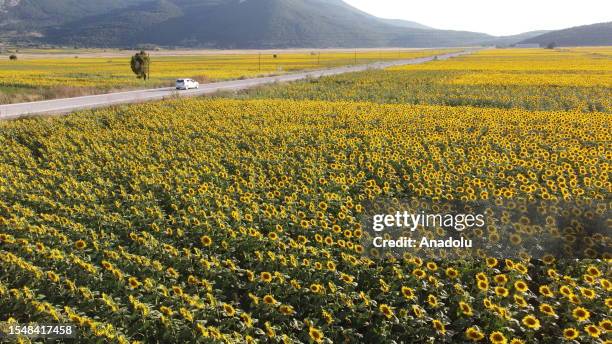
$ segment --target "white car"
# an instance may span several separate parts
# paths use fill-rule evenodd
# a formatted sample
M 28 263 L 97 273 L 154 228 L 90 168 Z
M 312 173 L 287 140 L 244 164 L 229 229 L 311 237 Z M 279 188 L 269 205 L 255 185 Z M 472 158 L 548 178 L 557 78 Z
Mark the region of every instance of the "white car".
M 177 79 L 176 82 L 176 88 L 177 90 L 181 90 L 198 89 L 199 87 L 199 82 L 196 81 L 191 79 Z

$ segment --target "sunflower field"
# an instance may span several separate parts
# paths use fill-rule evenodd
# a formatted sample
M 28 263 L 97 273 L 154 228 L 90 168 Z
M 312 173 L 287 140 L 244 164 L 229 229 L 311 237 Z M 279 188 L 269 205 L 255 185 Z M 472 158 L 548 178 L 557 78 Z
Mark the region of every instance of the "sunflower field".
M 361 64 L 379 61 L 425 57 L 455 51 L 451 49 L 441 49 L 402 50 L 330 51 L 259 53 L 230 53 L 170 56 L 167 51 L 161 56 L 156 56 L 156 52 L 151 52 L 150 80 L 145 84 L 133 74 L 130 68 L 130 57 L 92 57 L 87 55 L 71 57 L 46 53 L 39 51 L 29 52 L 29 57 L 12 61 L 0 58 L 0 103 L 10 103 L 12 99 L 19 99 L 15 94 L 31 93 L 34 98 L 29 100 L 58 98 L 63 96 L 54 94 L 68 87 L 86 93 L 101 93 L 115 90 L 173 86 L 176 78 L 194 78 L 203 83 L 223 80 L 283 74 L 301 70 L 320 69 L 355 64 Z M 4 93 L 13 97 L 2 97 Z
M 297 83 L 288 87 L 271 87 L 253 91 L 252 96 L 267 98 L 316 99 L 333 101 L 342 100 L 369 101 L 387 103 L 431 104 L 454 106 L 470 106 L 504 108 L 520 108 L 528 110 L 553 110 L 595 112 L 612 112 L 612 54 L 609 48 L 590 47 L 552 50 L 544 49 L 486 49 L 470 55 L 466 55 L 447 61 L 439 61 L 425 64 L 396 67 L 383 71 L 347 74 L 304 83 Z
M 527 240 L 535 229 L 551 233 L 570 245 L 579 238 L 587 238 L 580 250 L 602 249 L 600 254 L 573 259 L 568 253 L 535 258 L 524 252 L 511 256 L 476 254 L 471 259 L 427 259 L 415 253 L 374 256 L 367 251 L 368 232 L 361 221 L 370 201 L 416 197 L 434 202 L 535 199 L 598 205 L 571 216 L 600 217 L 609 229 L 611 140 L 609 112 L 577 107 L 562 112 L 555 106 L 545 111 L 517 107 L 416 105 L 390 98 L 384 88 L 369 87 L 366 71 L 361 77 L 375 99 L 318 100 L 225 98 L 179 99 L 79 112 L 63 117 L 32 118 L 0 123 L 0 324 L 76 323 L 80 343 L 612 343 L 612 278 L 610 266 L 610 238 L 604 233 L 590 233 L 578 222 L 546 223 L 541 227 L 519 218 L 517 240 Z M 345 98 L 345 75 L 321 80 L 321 85 L 337 85 Z M 481 235 L 491 238 L 504 236 L 495 227 L 484 227 Z M 409 84 L 411 76 L 402 71 L 382 71 Z M 313 87 L 311 80 L 285 86 L 289 90 Z M 256 91 L 252 97 L 283 90 L 281 85 Z M 434 62 L 430 66 L 452 65 L 473 57 Z M 359 74 L 348 76 L 355 83 Z

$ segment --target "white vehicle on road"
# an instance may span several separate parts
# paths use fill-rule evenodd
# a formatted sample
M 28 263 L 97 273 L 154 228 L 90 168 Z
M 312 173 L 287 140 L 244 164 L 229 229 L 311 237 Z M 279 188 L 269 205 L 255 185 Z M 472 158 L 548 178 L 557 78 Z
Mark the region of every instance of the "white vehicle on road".
M 176 88 L 177 90 L 181 90 L 198 89 L 199 87 L 199 82 L 196 81 L 191 79 L 177 79 L 176 82 Z

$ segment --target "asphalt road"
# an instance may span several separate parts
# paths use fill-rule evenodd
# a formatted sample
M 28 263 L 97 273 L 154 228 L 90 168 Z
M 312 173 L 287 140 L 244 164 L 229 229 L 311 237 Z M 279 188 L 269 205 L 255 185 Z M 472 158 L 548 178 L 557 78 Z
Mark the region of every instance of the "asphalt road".
M 221 91 L 233 91 L 242 90 L 268 84 L 288 82 L 311 78 L 316 78 L 371 69 L 381 69 L 394 66 L 420 64 L 437 59 L 442 60 L 470 53 L 474 50 L 465 51 L 422 58 L 409 59 L 350 66 L 339 67 L 322 70 L 300 72 L 276 76 L 239 80 L 226 81 L 200 85 L 199 89 L 184 91 L 178 91 L 173 87 L 131 91 L 53 100 L 14 104 L 0 105 L 0 120 L 13 119 L 33 115 L 50 114 L 64 114 L 78 110 L 102 107 L 119 104 L 136 103 L 174 97 L 178 94 L 182 97 L 190 97 L 211 94 Z

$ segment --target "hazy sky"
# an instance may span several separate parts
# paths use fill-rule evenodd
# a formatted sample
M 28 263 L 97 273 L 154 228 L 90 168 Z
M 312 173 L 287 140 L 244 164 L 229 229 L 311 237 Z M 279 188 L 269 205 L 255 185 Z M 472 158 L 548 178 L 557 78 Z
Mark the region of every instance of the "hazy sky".
M 483 32 L 495 35 L 510 35 L 533 30 L 552 29 L 561 29 L 573 26 L 612 21 L 612 0 L 515 0 L 511 1 L 501 0 L 354 0 L 344 0 L 348 3 L 366 12 L 385 18 L 404 19 L 418 22 L 435 28 Z

